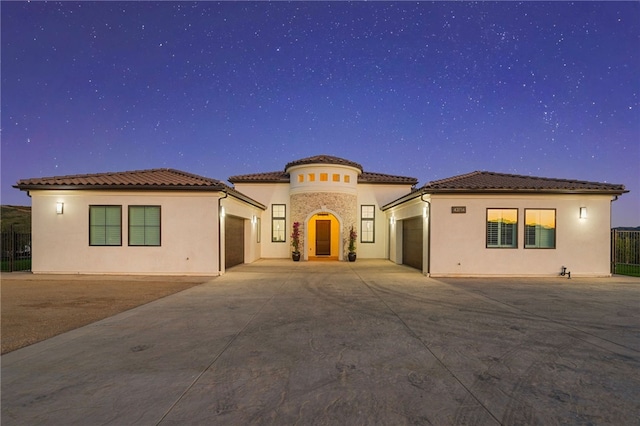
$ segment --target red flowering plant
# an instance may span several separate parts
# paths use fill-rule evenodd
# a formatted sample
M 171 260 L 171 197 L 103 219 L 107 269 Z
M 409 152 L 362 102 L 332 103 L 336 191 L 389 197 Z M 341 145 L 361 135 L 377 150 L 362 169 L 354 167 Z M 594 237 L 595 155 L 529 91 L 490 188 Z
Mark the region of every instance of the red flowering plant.
M 300 223 L 298 222 L 294 222 L 293 225 L 293 231 L 291 235 L 291 244 L 293 248 L 293 253 L 299 253 L 300 235 Z
M 349 236 L 349 240 L 348 249 L 349 253 L 355 253 L 355 244 L 357 237 L 357 233 L 353 226 L 350 227 Z

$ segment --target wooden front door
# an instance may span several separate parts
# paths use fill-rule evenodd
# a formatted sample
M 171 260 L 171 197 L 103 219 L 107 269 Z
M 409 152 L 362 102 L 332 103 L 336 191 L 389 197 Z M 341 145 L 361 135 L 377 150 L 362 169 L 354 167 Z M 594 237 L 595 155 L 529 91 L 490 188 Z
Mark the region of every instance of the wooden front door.
M 331 220 L 316 220 L 316 256 L 328 255 L 327 256 L 331 254 Z

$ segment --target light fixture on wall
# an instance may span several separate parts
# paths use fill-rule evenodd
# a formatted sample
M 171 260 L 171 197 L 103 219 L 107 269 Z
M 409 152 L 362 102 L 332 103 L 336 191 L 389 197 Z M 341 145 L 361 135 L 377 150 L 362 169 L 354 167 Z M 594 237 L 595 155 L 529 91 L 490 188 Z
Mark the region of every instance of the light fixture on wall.
M 56 205 L 56 213 L 59 214 L 63 214 L 64 204 L 63 202 L 57 202 Z
M 579 218 L 582 219 L 586 219 L 587 217 L 587 208 L 585 207 L 580 207 L 579 212 Z

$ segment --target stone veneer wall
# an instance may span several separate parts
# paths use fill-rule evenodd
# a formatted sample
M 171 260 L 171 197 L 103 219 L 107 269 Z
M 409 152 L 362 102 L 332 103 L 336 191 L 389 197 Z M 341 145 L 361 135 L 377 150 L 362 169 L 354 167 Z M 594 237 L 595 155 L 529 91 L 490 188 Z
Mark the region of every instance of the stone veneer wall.
M 348 244 L 349 229 L 352 225 L 357 228 L 357 196 L 349 194 L 337 193 L 313 192 L 315 193 L 303 193 L 291 195 L 291 223 L 296 222 L 301 222 L 300 230 L 302 234 L 300 252 L 306 253 L 304 245 L 306 237 L 306 220 L 309 215 L 315 212 L 325 211 L 334 212 L 337 214 L 342 222 L 342 254 L 346 253 Z

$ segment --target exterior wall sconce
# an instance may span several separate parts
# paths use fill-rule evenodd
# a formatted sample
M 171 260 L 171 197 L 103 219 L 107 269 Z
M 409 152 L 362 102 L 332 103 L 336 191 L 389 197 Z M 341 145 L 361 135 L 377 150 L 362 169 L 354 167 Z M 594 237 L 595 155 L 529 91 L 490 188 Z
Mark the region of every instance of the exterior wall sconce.
M 587 208 L 585 207 L 580 207 L 579 212 L 579 218 L 582 219 L 586 219 L 587 217 Z
M 225 211 L 224 207 L 221 207 L 220 212 L 220 217 L 225 217 Z
M 56 205 L 56 214 L 63 214 L 64 203 L 62 202 L 57 202 Z

